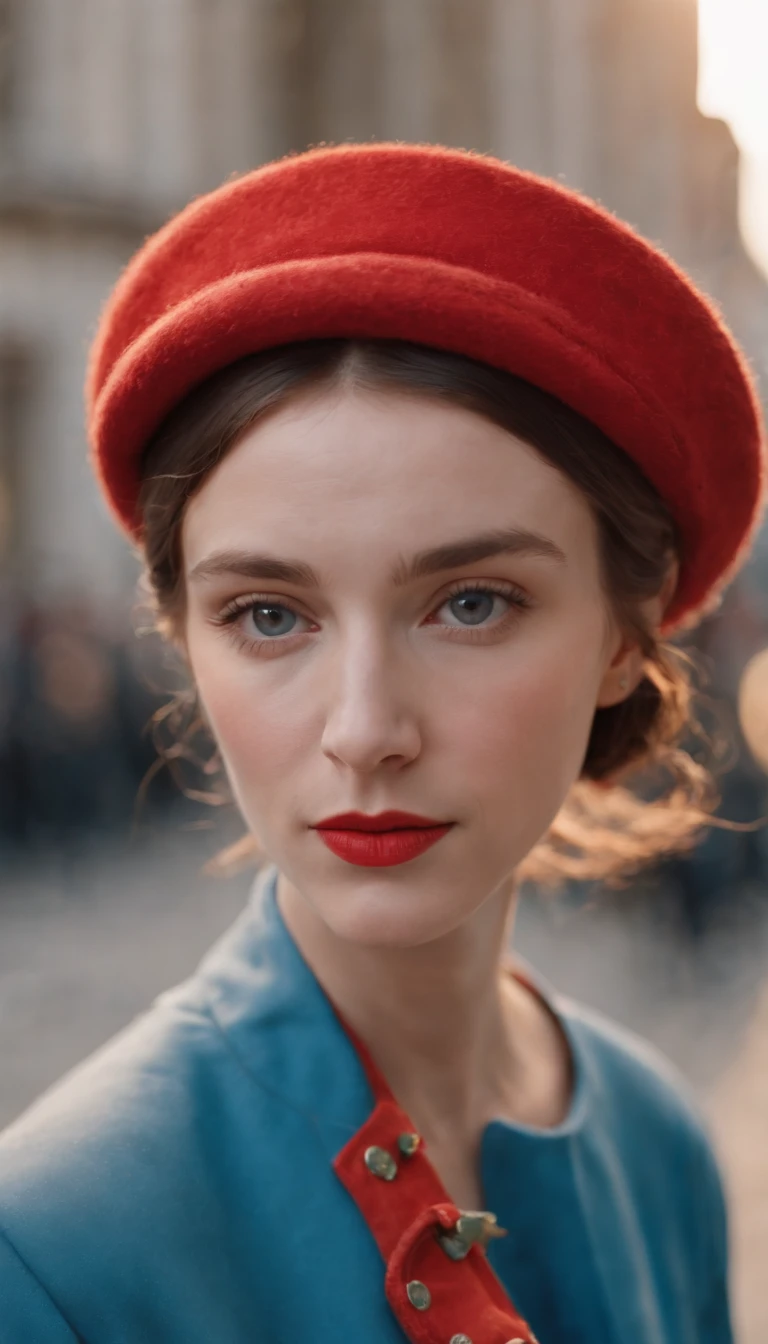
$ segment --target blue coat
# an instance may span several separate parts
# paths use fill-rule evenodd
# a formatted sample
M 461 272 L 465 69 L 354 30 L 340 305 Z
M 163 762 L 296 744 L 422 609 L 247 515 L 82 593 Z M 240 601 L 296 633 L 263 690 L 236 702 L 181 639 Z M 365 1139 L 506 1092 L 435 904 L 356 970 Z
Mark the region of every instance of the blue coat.
M 385 1263 L 371 1227 L 333 1165 L 342 1150 L 349 1152 L 371 1116 L 374 1098 L 361 1057 L 284 925 L 275 897 L 276 870 L 262 871 L 247 908 L 187 982 L 164 994 L 143 1015 L 47 1093 L 0 1137 L 0 1344 L 356 1344 L 449 1343 L 504 1344 L 505 1333 L 474 1337 L 463 1316 L 461 1291 L 432 1310 L 406 1306 L 398 1317 L 385 1290 Z M 489 1243 L 486 1262 L 543 1344 L 729 1344 L 724 1207 L 717 1170 L 697 1115 L 670 1069 L 639 1041 L 589 1012 L 549 995 L 572 1047 L 576 1080 L 571 1112 L 559 1127 L 545 1132 L 495 1119 L 482 1135 L 481 1177 L 488 1204 L 509 1235 Z M 367 1172 L 371 1192 L 395 1222 L 407 1181 L 386 1182 Z M 446 1263 L 446 1283 L 466 1284 L 467 1262 Z

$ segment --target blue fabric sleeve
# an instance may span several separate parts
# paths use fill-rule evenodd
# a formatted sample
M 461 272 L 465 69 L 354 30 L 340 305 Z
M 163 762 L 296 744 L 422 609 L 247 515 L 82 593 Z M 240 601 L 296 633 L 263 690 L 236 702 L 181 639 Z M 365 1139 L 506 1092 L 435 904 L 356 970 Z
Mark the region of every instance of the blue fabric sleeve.
M 0 1344 L 54 1344 L 76 1344 L 77 1337 L 68 1325 L 46 1292 L 4 1235 L 0 1231 Z
M 729 1302 L 729 1284 L 728 1218 L 721 1175 L 712 1149 L 708 1145 L 704 1148 L 699 1192 L 700 1240 L 702 1252 L 701 1292 L 698 1323 L 700 1344 L 734 1344 Z

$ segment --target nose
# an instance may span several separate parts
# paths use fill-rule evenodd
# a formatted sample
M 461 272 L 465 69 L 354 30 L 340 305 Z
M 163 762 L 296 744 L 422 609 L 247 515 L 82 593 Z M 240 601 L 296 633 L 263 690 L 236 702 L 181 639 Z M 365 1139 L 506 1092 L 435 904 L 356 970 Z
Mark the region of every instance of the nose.
M 370 638 L 339 652 L 331 700 L 322 735 L 321 749 L 328 758 L 360 774 L 370 774 L 385 763 L 395 768 L 407 765 L 419 755 L 421 748 L 421 733 L 412 693 L 412 678 L 405 667 L 397 667 L 392 649 L 372 642 Z

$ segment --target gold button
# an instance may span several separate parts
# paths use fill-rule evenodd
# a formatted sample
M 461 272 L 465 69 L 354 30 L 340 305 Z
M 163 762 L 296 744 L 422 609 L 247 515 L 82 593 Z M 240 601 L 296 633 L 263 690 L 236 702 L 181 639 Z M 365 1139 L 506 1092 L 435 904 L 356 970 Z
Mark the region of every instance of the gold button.
M 408 1298 L 412 1305 L 418 1310 L 422 1311 L 428 1309 L 431 1304 L 431 1294 L 427 1286 L 420 1281 L 416 1280 L 412 1280 L 406 1286 L 406 1290 Z
M 506 1236 L 508 1231 L 498 1226 L 496 1215 L 486 1211 L 461 1212 L 456 1224 L 456 1233 L 464 1241 L 470 1245 L 479 1242 L 484 1249 L 490 1240 Z
M 364 1157 L 365 1164 L 370 1171 L 379 1178 L 390 1181 L 394 1179 L 397 1174 L 397 1166 L 391 1154 L 381 1147 L 371 1146 L 365 1150 Z
M 421 1143 L 421 1137 L 416 1133 L 404 1133 L 399 1135 L 398 1140 L 398 1148 L 402 1155 L 407 1158 L 412 1156 L 417 1150 Z
M 507 1236 L 507 1231 L 498 1226 L 496 1217 L 493 1213 L 482 1211 L 461 1212 L 454 1228 L 447 1234 L 438 1234 L 438 1241 L 441 1247 L 450 1258 L 456 1261 L 465 1259 L 472 1245 L 478 1243 L 484 1251 L 491 1239 Z

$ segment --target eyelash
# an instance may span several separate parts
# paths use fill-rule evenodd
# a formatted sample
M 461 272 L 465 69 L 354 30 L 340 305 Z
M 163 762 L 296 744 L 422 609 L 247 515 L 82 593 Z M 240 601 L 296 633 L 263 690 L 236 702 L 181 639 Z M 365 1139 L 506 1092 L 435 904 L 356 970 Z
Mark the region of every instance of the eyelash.
M 443 626 L 450 636 L 457 634 L 466 642 L 478 641 L 490 631 L 497 632 L 507 629 L 522 613 L 533 605 L 531 599 L 520 589 L 513 585 L 490 582 L 476 583 L 464 581 L 456 584 L 433 610 L 433 614 L 438 611 L 455 597 L 465 592 L 490 593 L 503 597 L 511 604 L 510 610 L 491 626 Z M 214 624 L 225 629 L 238 648 L 261 654 L 267 647 L 279 648 L 292 638 L 292 634 L 261 639 L 246 635 L 237 624 L 244 615 L 258 607 L 271 605 L 283 608 L 298 615 L 287 601 L 276 601 L 268 595 L 255 594 L 236 599 L 213 620 Z

